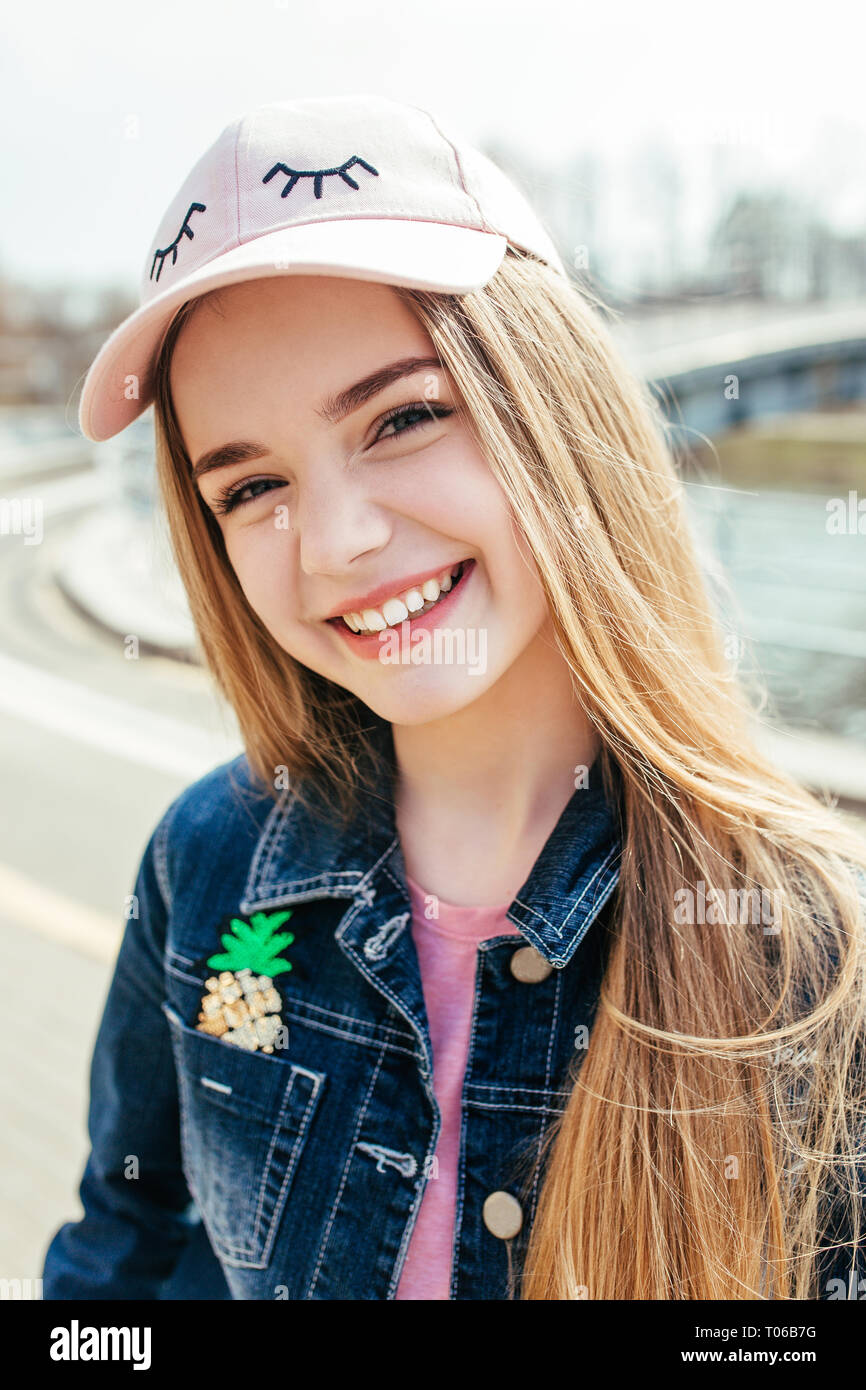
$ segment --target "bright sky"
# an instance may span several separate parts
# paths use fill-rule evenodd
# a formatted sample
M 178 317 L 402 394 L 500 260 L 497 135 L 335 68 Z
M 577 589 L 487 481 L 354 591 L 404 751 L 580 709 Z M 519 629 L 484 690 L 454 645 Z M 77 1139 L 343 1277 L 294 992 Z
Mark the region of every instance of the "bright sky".
M 0 202 L 0 274 L 45 284 L 118 282 L 135 293 L 147 249 L 161 215 L 193 163 L 229 121 L 260 102 L 339 92 L 376 92 L 436 109 L 474 140 L 506 140 L 546 167 L 588 148 L 640 175 L 641 153 L 656 133 L 674 142 L 696 175 L 723 168 L 758 180 L 771 173 L 808 187 L 837 225 L 866 229 L 864 19 L 850 0 L 823 0 L 820 6 L 760 0 L 621 2 L 586 5 L 555 0 L 440 0 L 430 5 L 403 0 L 325 0 L 322 5 L 288 0 L 78 0 L 5 5 L 0 38 L 0 118 L 5 137 Z

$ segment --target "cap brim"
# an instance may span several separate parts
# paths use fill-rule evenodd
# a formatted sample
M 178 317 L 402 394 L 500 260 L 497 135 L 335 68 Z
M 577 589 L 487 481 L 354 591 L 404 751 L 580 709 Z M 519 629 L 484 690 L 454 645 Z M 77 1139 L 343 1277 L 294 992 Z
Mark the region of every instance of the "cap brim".
M 310 274 L 362 279 L 443 293 L 464 293 L 484 287 L 499 268 L 507 246 L 507 237 L 470 228 L 428 221 L 372 218 L 354 218 L 312 223 L 280 229 L 240 245 L 208 262 L 131 314 L 105 341 L 87 372 L 79 406 L 79 424 L 83 435 L 95 443 L 111 438 L 137 418 L 153 400 L 152 371 L 156 355 L 175 312 L 186 301 L 220 287 L 255 278 Z

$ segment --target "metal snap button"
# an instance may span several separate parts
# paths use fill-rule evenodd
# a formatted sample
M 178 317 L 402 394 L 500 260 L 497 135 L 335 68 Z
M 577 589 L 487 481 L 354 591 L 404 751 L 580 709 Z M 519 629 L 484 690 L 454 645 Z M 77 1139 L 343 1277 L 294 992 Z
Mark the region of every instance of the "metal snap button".
M 512 1238 L 518 1233 L 522 1225 L 522 1209 L 518 1201 L 508 1192 L 501 1190 L 488 1195 L 483 1205 L 483 1218 L 485 1226 L 496 1237 L 504 1240 Z
M 512 975 L 521 982 L 530 983 L 540 982 L 551 974 L 553 966 L 537 949 L 531 946 L 525 946 L 515 951 L 511 957 L 510 968 Z

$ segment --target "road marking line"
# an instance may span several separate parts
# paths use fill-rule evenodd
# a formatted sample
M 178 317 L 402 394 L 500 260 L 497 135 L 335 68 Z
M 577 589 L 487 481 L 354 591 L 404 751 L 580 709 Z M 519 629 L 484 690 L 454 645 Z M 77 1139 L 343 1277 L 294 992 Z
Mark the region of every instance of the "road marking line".
M 197 778 L 242 751 L 237 739 L 225 734 L 205 731 L 82 685 L 0 653 L 0 711 L 137 764 L 175 776 Z
M 124 923 L 120 911 L 116 922 L 108 915 L 79 903 L 32 879 L 5 864 L 0 864 L 0 899 L 3 915 L 71 949 L 87 955 L 105 964 L 114 964 L 123 932 Z

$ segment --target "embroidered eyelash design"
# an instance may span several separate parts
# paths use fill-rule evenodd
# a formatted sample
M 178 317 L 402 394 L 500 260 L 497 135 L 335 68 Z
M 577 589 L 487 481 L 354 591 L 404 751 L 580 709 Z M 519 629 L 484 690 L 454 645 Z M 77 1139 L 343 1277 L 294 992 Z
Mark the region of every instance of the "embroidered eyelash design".
M 280 196 L 285 199 L 301 178 L 313 178 L 315 198 L 321 198 L 323 179 L 327 176 L 338 176 L 356 192 L 360 186 L 349 174 L 348 170 L 357 164 L 376 177 L 380 172 L 360 156 L 352 156 L 341 165 L 332 168 L 315 170 L 297 170 L 281 162 L 276 163 L 261 181 L 266 184 L 278 171 L 288 175 L 288 180 Z M 172 265 L 176 264 L 179 245 L 182 235 L 193 240 L 194 234 L 188 223 L 192 213 L 206 211 L 206 205 L 194 201 L 189 207 L 176 237 L 166 248 L 160 248 L 155 251 L 150 276 L 153 281 L 155 267 L 160 263 L 155 277 L 158 282 L 167 256 L 172 255 Z
M 314 179 L 314 192 L 317 199 L 322 197 L 322 181 L 325 176 L 338 175 L 352 188 L 357 191 L 360 185 L 346 172 L 354 165 L 359 164 L 371 174 L 378 176 L 378 170 L 358 156 L 352 156 L 341 165 L 333 168 L 317 170 L 296 170 L 280 161 L 263 178 L 262 182 L 267 183 L 276 173 L 281 172 L 289 176 L 287 183 L 281 194 L 282 199 L 286 197 L 301 178 L 310 177 Z
M 190 240 L 195 236 L 188 224 L 189 218 L 194 211 L 206 211 L 206 205 L 196 202 L 192 202 L 185 216 L 181 227 L 174 241 L 168 247 L 156 250 L 150 273 L 150 279 L 153 280 L 153 273 L 158 258 L 161 262 L 155 279 L 159 280 L 162 268 L 166 257 L 171 253 L 172 257 L 172 265 L 176 264 L 178 248 L 181 236 L 186 235 Z

